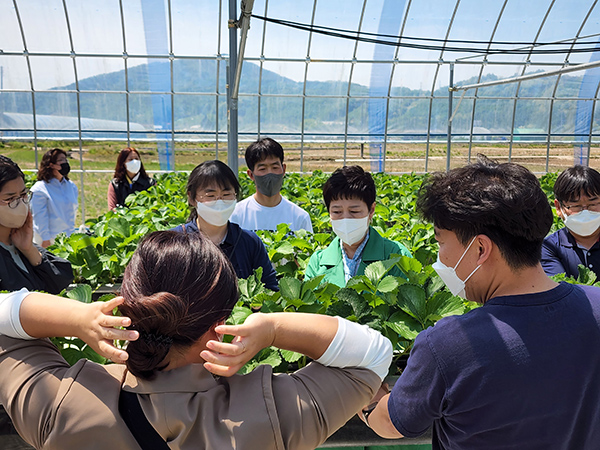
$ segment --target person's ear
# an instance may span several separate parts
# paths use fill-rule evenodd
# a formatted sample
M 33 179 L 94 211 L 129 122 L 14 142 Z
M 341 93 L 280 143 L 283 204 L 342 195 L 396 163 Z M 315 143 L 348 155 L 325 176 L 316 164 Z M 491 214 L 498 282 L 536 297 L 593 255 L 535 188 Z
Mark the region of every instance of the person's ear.
M 371 221 L 374 215 L 375 210 L 376 202 L 373 202 L 369 209 L 369 222 Z
M 214 324 L 211 328 L 211 330 L 218 340 L 221 342 L 223 341 L 223 336 L 225 335 L 217 333 L 215 330 L 216 327 L 221 325 L 225 325 L 226 321 L 226 319 L 224 319 Z
M 492 253 L 494 245 L 493 241 L 486 235 L 481 234 L 476 237 L 475 243 L 474 241 L 473 245 L 476 246 L 478 252 L 477 257 L 477 266 L 482 264 L 489 259 Z
M 564 214 L 561 207 L 560 208 L 560 203 L 556 198 L 554 201 L 554 205 L 556 210 L 559 217 L 563 220 L 565 219 Z
M 188 202 L 189 206 L 195 207 L 196 206 L 196 202 L 194 197 L 193 199 L 190 192 L 187 193 L 188 198 Z
M 286 172 L 286 164 L 284 163 L 281 164 L 282 166 L 284 176 Z
M 253 181 L 255 181 L 253 173 L 250 169 L 247 169 L 247 174 L 249 178 Z

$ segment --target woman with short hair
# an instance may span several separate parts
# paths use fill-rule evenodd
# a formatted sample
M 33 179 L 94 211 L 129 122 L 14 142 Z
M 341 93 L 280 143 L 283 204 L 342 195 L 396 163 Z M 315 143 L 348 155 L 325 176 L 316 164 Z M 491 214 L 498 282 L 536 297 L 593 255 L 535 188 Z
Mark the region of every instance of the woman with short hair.
M 243 229 L 238 225 L 229 221 L 239 197 L 240 185 L 233 171 L 223 162 L 216 160 L 210 160 L 200 164 L 190 173 L 186 189 L 189 205 L 191 212 L 187 223 L 176 227 L 174 231 L 193 233 L 202 233 L 214 243 L 219 246 L 232 263 L 239 278 L 247 278 L 252 275 L 257 268 L 263 268 L 262 281 L 268 289 L 279 291 L 275 270 L 269 258 L 263 243 L 254 232 Z
M 375 212 L 376 196 L 376 187 L 370 173 L 366 172 L 359 166 L 345 166 L 333 172 L 323 187 L 323 197 L 330 216 L 333 231 L 337 236 L 327 248 L 315 252 L 310 258 L 305 274 L 306 279 L 325 274 L 323 281 L 344 287 L 349 279 L 354 276 L 363 274 L 366 267 L 372 262 L 389 259 L 393 254 L 411 256 L 409 250 L 402 244 L 382 237 L 370 224 Z M 406 277 L 399 268 L 394 267 L 390 270 L 389 275 Z

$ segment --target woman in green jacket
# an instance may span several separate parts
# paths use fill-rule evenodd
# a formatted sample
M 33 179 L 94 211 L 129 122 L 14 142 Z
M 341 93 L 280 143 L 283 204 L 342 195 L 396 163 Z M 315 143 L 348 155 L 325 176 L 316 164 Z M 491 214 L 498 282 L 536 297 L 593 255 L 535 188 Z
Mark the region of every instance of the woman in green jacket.
M 376 188 L 370 173 L 366 172 L 359 166 L 344 166 L 333 173 L 323 186 L 323 197 L 329 212 L 333 231 L 337 236 L 327 248 L 315 252 L 310 259 L 305 274 L 306 279 L 325 274 L 323 281 L 344 287 L 349 279 L 356 275 L 363 275 L 366 267 L 372 262 L 390 259 L 393 254 L 411 256 L 409 250 L 400 243 L 384 238 L 370 225 L 375 209 Z M 398 267 L 392 267 L 389 275 L 406 277 Z

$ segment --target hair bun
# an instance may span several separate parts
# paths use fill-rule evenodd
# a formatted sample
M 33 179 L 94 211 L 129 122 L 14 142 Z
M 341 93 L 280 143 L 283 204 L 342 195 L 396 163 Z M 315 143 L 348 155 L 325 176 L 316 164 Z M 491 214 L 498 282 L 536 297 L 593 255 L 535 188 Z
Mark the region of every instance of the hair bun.
M 185 321 L 188 311 L 187 305 L 179 296 L 166 292 L 161 292 L 141 298 L 135 300 L 135 307 L 132 307 L 132 300 L 126 298 L 124 303 L 120 308 L 121 313 L 130 318 L 132 322 L 130 329 L 137 330 L 140 335 L 138 339 L 129 343 L 127 349 L 129 356 L 127 363 L 128 368 L 134 375 L 149 379 L 154 378 L 156 370 L 160 370 L 164 366 L 163 362 L 174 343 L 183 343 L 177 334 L 177 329 L 180 324 Z
M 207 238 L 199 234 L 189 234 L 172 231 L 157 231 L 149 234 L 141 240 L 124 273 L 121 294 L 125 301 L 118 307 L 123 315 L 131 318 L 132 328 L 140 332 L 140 338 L 128 345 L 129 358 L 127 364 L 133 374 L 148 379 L 170 362 L 170 357 L 176 353 L 183 354 L 205 334 L 213 325 L 229 316 L 238 298 L 237 279 L 234 269 L 224 253 Z

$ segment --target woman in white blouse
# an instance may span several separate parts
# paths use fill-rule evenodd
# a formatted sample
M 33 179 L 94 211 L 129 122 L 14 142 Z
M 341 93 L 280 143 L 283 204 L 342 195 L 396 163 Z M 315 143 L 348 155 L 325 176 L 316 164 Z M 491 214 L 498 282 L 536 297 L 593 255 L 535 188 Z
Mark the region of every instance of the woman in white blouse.
M 78 204 L 78 188 L 68 177 L 70 170 L 66 152 L 60 149 L 56 148 L 44 153 L 37 176 L 38 180 L 31 189 L 32 194 L 31 207 L 33 216 L 34 236 L 34 242 L 46 248 L 52 244 L 56 236 L 61 233 L 72 234 L 75 229 L 75 216 Z

